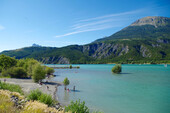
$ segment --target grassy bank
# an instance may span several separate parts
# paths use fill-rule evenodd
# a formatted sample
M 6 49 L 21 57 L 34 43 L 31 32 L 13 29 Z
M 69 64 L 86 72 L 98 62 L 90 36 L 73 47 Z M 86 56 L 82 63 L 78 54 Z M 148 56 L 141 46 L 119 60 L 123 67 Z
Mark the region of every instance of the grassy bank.
M 19 113 L 48 113 L 52 112 L 53 113 L 57 113 L 64 112 L 62 109 L 61 111 L 51 106 L 54 106 L 56 102 L 51 96 L 52 95 L 45 94 L 38 90 L 39 89 L 31 91 L 28 95 L 24 95 L 23 97 L 23 92 L 20 86 L 12 84 L 1 82 L 0 83 L 0 113 Z M 10 100 L 15 99 L 12 101 Z M 35 98 L 36 97 L 38 98 Z M 50 106 L 52 107 L 49 107 Z

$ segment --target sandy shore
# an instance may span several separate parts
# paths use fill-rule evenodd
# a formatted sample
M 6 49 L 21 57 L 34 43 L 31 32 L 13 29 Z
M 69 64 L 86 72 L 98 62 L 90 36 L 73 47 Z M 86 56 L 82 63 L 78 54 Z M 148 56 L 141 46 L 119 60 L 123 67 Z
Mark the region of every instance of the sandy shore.
M 39 89 L 44 93 L 49 94 L 55 99 L 58 100 L 56 93 L 57 91 L 57 87 L 60 85 L 62 85 L 62 83 L 52 81 L 48 80 L 48 83 L 44 83 L 41 85 L 37 84 L 39 83 L 34 83 L 32 79 L 23 79 L 9 78 L 5 78 L 7 83 L 16 84 L 16 85 L 20 85 L 25 94 L 28 94 L 30 91 L 38 88 Z M 4 78 L 0 78 L 1 81 L 4 81 Z M 50 89 L 47 89 L 47 85 L 49 88 Z

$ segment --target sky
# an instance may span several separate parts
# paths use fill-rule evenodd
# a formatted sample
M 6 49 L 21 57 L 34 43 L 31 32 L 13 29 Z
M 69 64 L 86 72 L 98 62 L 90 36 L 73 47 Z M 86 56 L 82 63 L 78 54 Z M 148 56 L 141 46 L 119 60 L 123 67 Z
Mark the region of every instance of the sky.
M 97 39 L 109 36 L 129 25 L 138 19 L 148 16 L 159 16 L 170 17 L 170 0 L 0 0 L 0 52 L 6 50 L 11 50 L 30 46 L 34 43 L 44 46 L 59 47 L 76 44 L 80 45 L 87 44 L 96 40 Z

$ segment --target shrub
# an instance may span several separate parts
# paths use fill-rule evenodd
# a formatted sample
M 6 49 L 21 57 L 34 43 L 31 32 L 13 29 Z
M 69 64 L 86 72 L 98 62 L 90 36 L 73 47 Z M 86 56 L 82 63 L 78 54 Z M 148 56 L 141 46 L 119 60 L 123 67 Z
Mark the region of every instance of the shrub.
M 1 72 L 3 69 L 7 69 L 16 65 L 17 64 L 17 60 L 14 58 L 4 55 L 0 55 L 0 68 Z
M 39 101 L 43 103 L 49 105 L 47 106 L 52 106 L 53 104 L 53 99 L 51 95 L 45 94 L 41 94 L 40 99 L 39 97 Z
M 66 77 L 63 82 L 64 86 L 65 86 L 65 90 L 66 90 L 66 86 L 69 85 L 70 82 L 67 77 Z
M 33 78 L 34 82 L 38 82 L 46 77 L 45 76 L 46 73 L 43 67 L 39 64 L 38 64 L 34 67 L 33 72 Z
M 27 71 L 27 75 L 30 77 L 33 76 L 33 72 L 35 65 L 40 65 L 40 63 L 36 60 L 28 58 L 26 60 L 25 58 L 25 63 L 23 67 L 25 67 L 23 68 Z
M 45 70 L 48 75 L 52 74 L 53 72 L 54 74 L 54 69 L 50 67 L 48 67 L 46 66 Z
M 12 72 L 10 71 L 12 71 L 10 67 L 9 69 L 5 70 L 6 69 L 2 70 L 1 75 L 3 77 L 9 77 L 10 79 L 11 75 Z
M 24 59 L 20 59 L 17 61 L 17 65 L 15 66 L 20 67 L 24 67 L 25 63 L 26 65 L 26 60 Z
M 2 76 L 6 77 L 9 76 L 13 78 L 23 78 L 27 77 L 27 74 L 25 70 L 23 69 L 25 68 L 19 67 L 13 67 L 6 70 L 3 70 L 2 72 Z
M 49 105 L 47 106 L 52 106 L 54 102 L 52 96 L 47 94 L 42 93 L 39 89 L 35 89 L 37 90 L 32 90 L 28 95 L 28 99 L 31 100 L 37 100 L 43 103 Z
M 20 86 L 18 85 L 11 84 L 7 83 L 4 83 L 0 82 L 0 89 L 8 90 L 12 92 L 17 92 L 21 94 L 23 94 L 23 92 Z
M 115 73 L 119 74 L 120 73 L 122 69 L 120 68 L 122 68 L 120 64 L 116 64 L 112 69 L 112 72 Z
M 14 69 L 12 70 L 12 74 L 11 77 L 18 78 L 23 78 L 27 77 L 27 74 L 25 70 L 23 69 L 25 68 L 19 67 L 15 67 L 11 69 Z
M 82 102 L 79 101 L 81 100 L 77 101 L 76 99 L 76 102 L 71 101 L 70 106 L 69 104 L 66 108 L 65 106 L 65 109 L 67 112 L 70 111 L 73 113 L 89 113 L 89 110 L 87 106 L 85 106 L 85 102 L 84 101 Z
M 71 64 L 69 67 L 71 70 L 73 68 Z
M 29 93 L 28 98 L 30 100 L 38 100 L 42 93 L 39 89 L 35 89 L 37 90 L 33 90 Z

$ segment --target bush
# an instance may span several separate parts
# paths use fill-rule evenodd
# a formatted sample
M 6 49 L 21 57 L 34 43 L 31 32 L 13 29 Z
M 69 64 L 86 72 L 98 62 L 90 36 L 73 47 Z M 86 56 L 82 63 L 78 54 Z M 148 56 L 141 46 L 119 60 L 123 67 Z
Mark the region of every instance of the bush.
M 30 100 L 39 100 L 40 95 L 41 97 L 42 92 L 38 89 L 34 90 L 33 90 L 29 93 L 28 98 Z
M 66 86 L 69 85 L 70 82 L 67 77 L 66 77 L 63 82 L 64 86 L 65 86 L 65 90 L 66 90 Z
M 20 86 L 18 85 L 11 84 L 7 83 L 4 83 L 0 82 L 0 89 L 8 90 L 12 92 L 17 92 L 21 94 L 23 94 L 23 92 Z
M 45 69 L 46 73 L 49 75 L 55 72 L 53 68 L 49 67 L 46 66 Z
M 25 70 L 23 69 L 25 68 L 19 67 L 13 67 L 6 70 L 3 70 L 2 72 L 2 76 L 6 77 L 9 76 L 13 78 L 23 78 L 27 77 L 27 74 Z
M 85 106 L 85 102 L 84 101 L 82 102 L 79 101 L 81 100 L 77 101 L 76 99 L 76 102 L 71 101 L 70 106 L 69 104 L 66 108 L 65 106 L 65 109 L 67 112 L 70 111 L 73 113 L 89 113 L 89 110 L 87 106 Z
M 20 67 L 24 67 L 25 63 L 26 65 L 26 60 L 24 59 L 20 59 L 17 61 L 17 65 L 15 66 Z
M 39 99 L 39 101 L 43 103 L 49 105 L 47 106 L 52 106 L 54 101 L 53 100 L 52 96 L 47 94 L 44 94 L 42 93 Z
M 14 78 L 26 78 L 27 76 L 27 74 L 25 70 L 23 69 L 25 68 L 19 67 L 16 67 L 12 68 L 12 73 L 11 77 Z
M 69 67 L 71 70 L 73 68 L 71 64 Z
M 28 58 L 28 59 L 23 60 L 25 61 L 24 67 L 23 65 L 24 68 L 27 72 L 27 74 L 29 77 L 33 76 L 33 72 L 34 68 L 36 65 L 40 65 L 40 64 L 37 60 Z
M 121 72 L 122 68 L 120 64 L 116 64 L 112 69 L 112 72 L 115 73 L 119 74 Z
M 37 100 L 43 103 L 49 105 L 47 106 L 52 106 L 54 102 L 52 96 L 47 94 L 42 93 L 39 89 L 35 89 L 37 90 L 32 90 L 28 95 L 28 99 L 31 100 Z
M 4 69 L 1 73 L 2 78 L 3 77 L 7 77 L 11 78 L 11 72 L 12 74 L 11 70 L 12 72 L 11 68 L 10 68 L 6 70 Z
M 39 64 L 38 64 L 34 67 L 33 72 L 33 78 L 34 82 L 38 82 L 45 78 L 45 75 L 46 73 L 43 67 Z
M 16 65 L 17 64 L 17 60 L 14 58 L 4 55 L 0 55 L 0 69 L 1 71 L 5 69 L 7 69 Z

